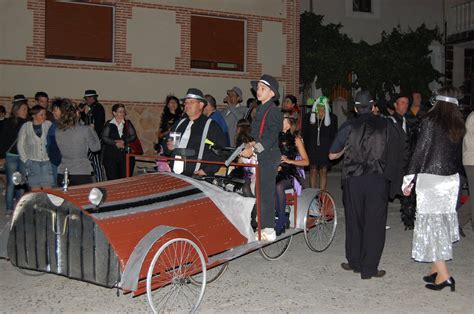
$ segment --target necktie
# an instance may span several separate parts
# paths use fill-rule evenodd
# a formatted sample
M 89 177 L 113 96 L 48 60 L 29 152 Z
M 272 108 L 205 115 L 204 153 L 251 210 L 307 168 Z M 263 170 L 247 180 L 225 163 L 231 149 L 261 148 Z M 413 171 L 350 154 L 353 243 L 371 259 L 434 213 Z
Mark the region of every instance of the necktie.
M 405 117 L 403 117 L 402 128 L 406 134 L 407 129 L 406 131 L 406 121 Z
M 193 121 L 189 121 L 189 122 L 185 130 L 185 131 L 181 137 L 180 144 L 179 142 L 178 148 L 186 148 L 190 138 L 191 132 L 191 126 L 193 125 Z M 173 172 L 179 174 L 183 173 L 184 167 L 184 162 L 182 161 L 175 160 L 174 163 L 173 168 Z M 181 160 L 181 156 L 177 155 L 174 157 Z

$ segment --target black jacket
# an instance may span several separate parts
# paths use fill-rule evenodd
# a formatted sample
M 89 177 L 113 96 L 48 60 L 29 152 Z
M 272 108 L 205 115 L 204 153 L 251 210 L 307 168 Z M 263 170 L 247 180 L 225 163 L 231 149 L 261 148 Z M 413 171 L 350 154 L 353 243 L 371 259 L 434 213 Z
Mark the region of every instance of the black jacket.
M 113 123 L 107 122 L 103 130 L 102 136 L 103 144 L 103 152 L 104 162 L 107 162 L 107 159 L 120 157 L 126 155 L 126 149 L 121 149 L 117 148 L 115 144 L 115 140 L 123 140 L 126 146 L 137 138 L 136 131 L 133 125 L 130 121 L 126 120 L 122 136 L 120 136 L 118 130 L 117 126 Z
M 450 140 L 448 133 L 428 117 L 422 120 L 420 127 L 420 132 L 416 146 L 408 168 L 408 174 L 413 174 L 422 173 L 448 176 L 462 171 L 462 141 L 455 143 Z
M 198 159 L 198 155 L 201 143 L 202 135 L 208 118 L 202 114 L 199 118 L 195 120 L 191 128 L 191 134 L 186 148 L 193 149 L 195 153 L 193 156 L 185 156 L 189 159 Z M 224 147 L 226 143 L 225 137 L 223 132 L 219 125 L 215 121 L 211 120 L 207 136 L 207 138 L 216 145 L 220 147 Z M 222 157 L 217 155 L 211 150 L 209 145 L 205 144 L 202 160 L 213 161 L 223 161 Z M 221 165 L 201 163 L 200 168 L 202 170 L 207 174 L 213 174 L 218 171 Z M 181 124 L 177 123 L 171 128 L 171 131 L 175 131 L 184 133 L 189 122 L 189 118 L 186 118 Z M 195 172 L 196 163 L 186 162 L 183 174 L 187 175 L 191 175 Z M 170 155 L 174 155 L 172 151 Z M 172 164 L 170 168 L 174 168 Z
M 18 137 L 18 134 L 21 127 L 27 120 L 20 118 L 16 118 L 11 117 L 4 120 L 3 126 L 0 132 L 1 137 L 0 146 L 0 159 L 4 159 L 8 150 L 10 149 L 10 153 L 14 154 L 18 154 L 17 148 L 16 144 L 14 144 Z
M 251 125 L 251 134 L 257 143 L 261 143 L 264 149 L 262 153 L 257 156 L 261 160 L 271 157 L 273 159 L 280 158 L 281 154 L 279 146 L 279 135 L 283 127 L 283 116 L 281 110 L 275 105 L 273 99 L 264 104 L 257 106 L 257 114 L 255 119 Z M 265 116 L 265 120 L 263 124 L 262 135 L 260 138 L 260 129 Z
M 90 106 L 90 110 L 89 111 L 86 115 L 85 121 L 84 121 L 86 125 L 93 124 L 94 124 L 94 128 L 99 138 L 101 138 L 105 123 L 105 111 L 103 105 L 98 102 L 96 102 Z

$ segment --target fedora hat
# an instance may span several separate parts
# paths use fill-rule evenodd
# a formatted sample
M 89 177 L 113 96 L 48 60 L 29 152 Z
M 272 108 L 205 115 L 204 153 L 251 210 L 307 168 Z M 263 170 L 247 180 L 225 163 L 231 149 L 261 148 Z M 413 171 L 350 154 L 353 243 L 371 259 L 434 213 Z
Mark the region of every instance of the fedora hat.
M 261 78 L 257 81 L 251 81 L 251 85 L 255 92 L 256 90 L 257 92 L 257 86 L 259 82 L 264 84 L 270 88 L 274 93 L 275 95 L 273 98 L 278 100 L 280 98 L 279 89 L 279 84 L 277 80 L 273 77 L 271 75 L 265 74 L 261 76 Z
M 229 92 L 235 92 L 237 96 L 239 96 L 242 100 L 242 91 L 239 87 L 235 86 L 231 89 L 227 90 L 227 94 L 229 94 Z
M 83 98 L 84 96 L 84 98 L 87 97 L 95 97 L 93 96 L 97 97 L 99 95 L 96 92 L 96 90 L 85 90 Z
M 207 100 L 205 99 L 202 91 L 196 88 L 189 88 L 184 98 L 180 98 L 182 99 L 180 100 L 184 102 L 186 99 L 195 99 L 200 101 L 207 105 Z
M 27 102 L 27 98 L 22 94 L 16 94 L 18 95 L 14 95 L 12 103 L 15 104 L 13 103 L 22 102 Z
M 374 103 L 374 101 L 371 94 L 368 90 L 362 90 L 358 92 L 357 93 L 355 97 L 355 107 L 369 107 L 373 105 Z

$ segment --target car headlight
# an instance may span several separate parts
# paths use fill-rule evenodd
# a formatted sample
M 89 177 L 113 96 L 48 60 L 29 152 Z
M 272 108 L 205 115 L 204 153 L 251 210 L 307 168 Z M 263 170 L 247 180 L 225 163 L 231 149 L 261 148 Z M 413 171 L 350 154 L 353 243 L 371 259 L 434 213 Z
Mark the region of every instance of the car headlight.
M 105 202 L 106 196 L 106 190 L 102 188 L 92 188 L 89 194 L 88 198 L 90 203 L 96 206 L 98 206 Z

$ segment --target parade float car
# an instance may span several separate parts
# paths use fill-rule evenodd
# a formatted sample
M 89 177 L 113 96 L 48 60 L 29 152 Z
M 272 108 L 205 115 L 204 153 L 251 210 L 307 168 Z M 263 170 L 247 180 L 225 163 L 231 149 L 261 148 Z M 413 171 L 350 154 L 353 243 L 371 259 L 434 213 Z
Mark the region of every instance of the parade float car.
M 328 192 L 316 189 L 306 189 L 298 196 L 292 192 L 287 193 L 290 228 L 273 242 L 260 241 L 260 225 L 256 236 L 250 224 L 251 211 L 255 204 L 260 218 L 258 185 L 256 189 L 257 198 L 245 197 L 236 192 L 225 191 L 234 183 L 232 178 L 215 176 L 220 180 L 203 180 L 167 172 L 156 172 L 122 179 L 67 188 L 50 189 L 30 192 L 24 195 L 15 208 L 8 237 L 4 239 L 6 250 L 0 249 L 0 255 L 10 260 L 13 265 L 25 273 L 52 273 L 110 288 L 119 288 L 125 293 L 132 293 L 134 297 L 146 293 L 153 312 L 194 312 L 202 300 L 206 285 L 222 275 L 231 260 L 257 250 L 268 260 L 278 259 L 287 251 L 293 235 L 303 232 L 308 247 L 315 252 L 324 251 L 331 243 L 335 233 L 337 222 L 337 214 L 334 200 Z M 156 157 L 136 156 L 143 159 Z

